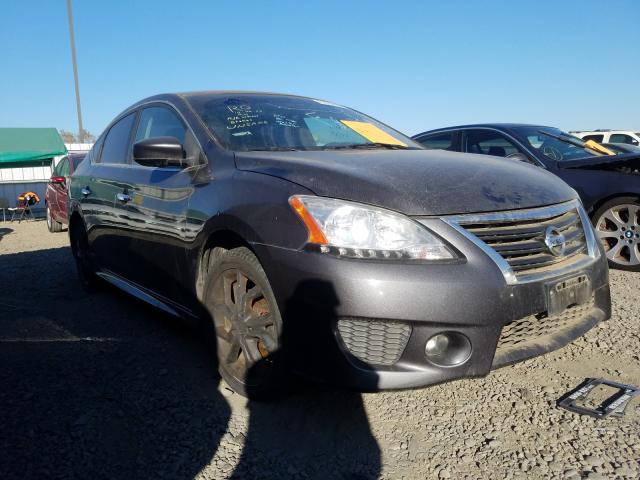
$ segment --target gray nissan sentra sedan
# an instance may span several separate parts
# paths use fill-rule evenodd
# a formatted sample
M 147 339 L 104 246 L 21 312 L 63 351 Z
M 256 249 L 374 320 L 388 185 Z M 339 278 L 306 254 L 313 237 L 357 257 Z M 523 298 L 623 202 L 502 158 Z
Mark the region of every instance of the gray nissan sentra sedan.
M 533 166 L 490 156 L 480 163 L 471 155 L 425 149 L 402 134 L 357 111 L 320 100 L 287 95 L 238 92 L 201 92 L 153 96 L 126 109 L 109 125 L 71 179 L 69 237 L 83 285 L 90 290 L 104 280 L 176 316 L 198 319 L 216 351 L 219 371 L 228 384 L 243 395 L 258 396 L 277 391 L 289 371 L 366 390 L 417 387 L 460 378 L 486 375 L 493 369 L 562 347 L 611 315 L 607 263 L 575 191 L 557 177 Z

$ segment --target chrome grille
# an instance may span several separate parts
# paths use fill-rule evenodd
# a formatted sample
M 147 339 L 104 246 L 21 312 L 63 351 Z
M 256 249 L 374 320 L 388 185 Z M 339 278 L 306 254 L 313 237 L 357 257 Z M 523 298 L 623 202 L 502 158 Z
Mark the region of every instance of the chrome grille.
M 551 269 L 558 264 L 564 265 L 589 254 L 587 242 L 578 204 L 574 201 L 566 204 L 523 211 L 473 215 L 456 217 L 454 221 L 466 231 L 474 236 L 502 257 L 517 277 Z M 564 236 L 564 251 L 555 255 L 545 242 L 545 236 L 549 226 Z
M 398 361 L 404 350 L 411 334 L 411 326 L 405 323 L 349 318 L 343 318 L 338 321 L 338 330 L 341 338 L 348 351 L 357 358 L 367 363 L 377 365 L 392 365 Z

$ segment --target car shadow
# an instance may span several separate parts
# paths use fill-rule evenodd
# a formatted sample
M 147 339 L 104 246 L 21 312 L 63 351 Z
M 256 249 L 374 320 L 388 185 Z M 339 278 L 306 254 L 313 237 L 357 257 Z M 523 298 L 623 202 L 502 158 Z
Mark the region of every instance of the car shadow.
M 231 420 L 231 407 L 219 390 L 214 345 L 203 343 L 201 332 L 109 286 L 92 295 L 83 292 L 77 279 L 69 247 L 0 255 L 0 463 L 0 478 L 172 478 L 189 479 L 198 476 L 217 478 L 230 475 L 216 470 L 214 458 Z M 360 393 L 296 382 L 292 390 L 268 403 L 248 400 L 249 423 L 239 459 L 231 475 L 235 478 L 377 478 L 381 470 L 380 449 L 371 431 Z M 313 315 L 292 300 L 285 309 L 285 325 L 292 325 L 291 336 L 299 326 L 322 342 L 321 335 L 332 335 L 330 326 L 335 320 L 336 299 L 313 311 Z M 332 289 L 331 284 L 313 282 L 300 286 L 293 299 Z M 288 331 L 282 337 L 292 342 Z
M 84 294 L 77 280 L 69 247 L 0 256 L 0 453 L 0 477 L 8 478 L 193 478 L 210 462 L 227 427 L 231 409 L 218 389 L 217 366 L 193 329 L 111 288 L 92 295 Z
M 269 402 L 249 400 L 249 426 L 244 448 L 232 478 L 278 478 L 297 477 L 315 479 L 361 479 L 378 478 L 381 471 L 381 451 L 371 431 L 361 394 L 330 386 L 297 382 L 291 390 Z M 330 282 L 313 280 L 301 283 L 286 304 L 282 313 L 284 330 L 281 334 L 283 348 L 272 355 L 277 359 L 284 357 L 287 363 L 294 366 L 304 362 L 310 374 L 317 377 L 322 372 L 337 372 L 338 366 L 330 358 L 342 358 L 342 354 L 334 351 L 337 347 L 333 332 L 333 326 L 337 320 L 336 309 L 339 303 L 335 290 Z M 263 370 L 263 365 L 257 364 L 251 370 L 258 372 Z

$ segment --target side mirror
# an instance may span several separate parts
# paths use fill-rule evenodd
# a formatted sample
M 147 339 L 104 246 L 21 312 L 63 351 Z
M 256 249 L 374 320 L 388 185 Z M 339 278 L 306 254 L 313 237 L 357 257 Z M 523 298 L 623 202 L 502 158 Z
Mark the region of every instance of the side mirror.
M 133 158 L 139 164 L 150 167 L 167 167 L 171 166 L 182 167 L 185 163 L 185 153 L 182 145 L 176 137 L 153 137 L 136 142 L 133 146 Z
M 518 152 L 515 152 L 507 156 L 507 158 L 531 164 L 532 163 L 526 155 L 522 153 Z
M 66 178 L 63 176 L 52 176 L 50 179 L 50 183 L 55 185 L 59 185 L 64 186 L 66 182 Z

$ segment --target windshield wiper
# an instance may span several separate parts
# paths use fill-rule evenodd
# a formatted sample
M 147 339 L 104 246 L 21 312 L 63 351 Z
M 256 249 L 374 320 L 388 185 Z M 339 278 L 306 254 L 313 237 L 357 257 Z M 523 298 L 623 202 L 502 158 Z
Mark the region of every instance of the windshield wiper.
M 263 147 L 248 149 L 245 151 L 294 151 L 303 150 L 303 148 L 285 147 L 265 147 L 267 146 Z
M 370 142 L 372 143 L 358 144 L 351 144 L 339 145 L 324 147 L 326 149 L 371 149 L 375 148 L 398 149 L 407 149 L 411 148 L 405 145 L 393 144 L 378 142 Z
M 557 135 L 541 130 L 537 132 L 556 139 L 563 142 L 582 148 L 586 148 L 591 150 L 598 151 L 591 148 L 582 140 L 575 137 L 570 136 L 566 135 Z

